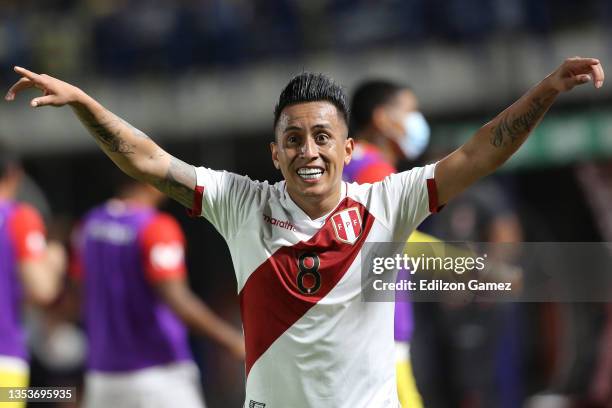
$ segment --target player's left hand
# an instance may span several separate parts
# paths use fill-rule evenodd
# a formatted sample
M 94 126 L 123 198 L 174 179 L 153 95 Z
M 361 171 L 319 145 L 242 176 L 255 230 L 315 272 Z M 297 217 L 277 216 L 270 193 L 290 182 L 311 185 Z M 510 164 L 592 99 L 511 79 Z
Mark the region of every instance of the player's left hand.
M 602 88 L 604 81 L 604 72 L 599 59 L 591 58 L 573 57 L 567 59 L 553 72 L 547 78 L 553 88 L 560 92 L 568 91 L 574 88 L 575 86 L 584 84 L 593 81 L 595 88 Z

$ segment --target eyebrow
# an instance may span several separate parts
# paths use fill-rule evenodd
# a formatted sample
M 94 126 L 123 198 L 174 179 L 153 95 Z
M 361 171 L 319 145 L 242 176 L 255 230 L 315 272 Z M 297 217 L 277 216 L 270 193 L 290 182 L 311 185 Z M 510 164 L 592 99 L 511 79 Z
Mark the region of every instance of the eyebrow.
M 323 124 L 318 124 L 314 125 L 311 129 L 321 129 L 330 130 L 332 129 L 331 125 L 326 123 L 321 123 Z M 291 125 L 284 129 L 283 133 L 286 133 L 292 131 L 299 131 L 303 130 L 303 128 L 295 125 Z

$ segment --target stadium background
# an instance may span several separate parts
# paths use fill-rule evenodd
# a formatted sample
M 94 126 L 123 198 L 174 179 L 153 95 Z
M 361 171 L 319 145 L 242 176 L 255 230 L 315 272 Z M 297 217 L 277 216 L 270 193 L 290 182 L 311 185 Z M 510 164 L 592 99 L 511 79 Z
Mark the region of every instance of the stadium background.
M 154 138 L 170 152 L 188 162 L 245 174 L 255 179 L 279 180 L 280 174 L 271 167 L 268 144 L 272 137 L 272 110 L 281 87 L 293 75 L 304 70 L 327 72 L 346 87 L 348 94 L 358 81 L 369 76 L 392 78 L 411 83 L 432 126 L 432 145 L 426 157 L 435 157 L 453 147 L 556 66 L 565 57 L 576 55 L 600 57 L 605 67 L 610 65 L 612 5 L 609 1 L 530 0 L 317 0 L 309 1 L 287 0 L 86 0 L 6 0 L 0 6 L 0 79 L 6 90 L 16 79 L 11 66 L 18 65 L 59 77 L 80 86 L 112 110 Z M 612 217 L 604 204 L 612 191 L 609 166 L 612 155 L 612 87 L 606 85 L 600 93 L 582 89 L 562 97 L 524 148 L 504 169 L 499 179 L 518 210 L 526 241 L 612 241 Z M 91 207 L 113 193 L 113 167 L 67 108 L 34 112 L 26 107 L 25 94 L 17 104 L 3 105 L 0 114 L 0 140 L 22 153 L 26 170 L 47 199 L 35 198 L 51 226 L 51 234 L 67 240 L 69 226 Z M 170 202 L 165 209 L 176 215 L 188 236 L 190 277 L 193 287 L 217 312 L 239 324 L 232 265 L 224 242 L 208 223 L 190 221 L 178 205 Z M 209 407 L 240 406 L 243 391 L 240 365 L 205 341 L 193 341 L 202 363 L 205 393 Z M 559 355 L 548 356 L 542 338 L 532 338 L 526 361 L 525 397 L 552 387 L 554 373 L 564 363 Z M 74 376 L 75 368 L 48 367 L 43 360 L 33 372 L 33 385 L 58 383 Z M 584 337 L 596 333 L 603 317 L 603 307 L 588 304 L 590 321 L 582 324 Z M 594 340 L 580 354 L 593 355 L 597 348 Z M 563 330 L 550 323 L 550 336 L 563 336 Z M 542 332 L 542 322 L 534 322 L 534 327 Z

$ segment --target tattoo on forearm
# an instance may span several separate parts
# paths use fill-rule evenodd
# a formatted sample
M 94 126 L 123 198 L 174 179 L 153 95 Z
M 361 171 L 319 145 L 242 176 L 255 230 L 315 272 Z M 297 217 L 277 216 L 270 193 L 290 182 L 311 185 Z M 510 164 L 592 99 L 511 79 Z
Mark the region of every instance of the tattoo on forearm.
M 122 119 L 109 112 L 101 117 L 96 117 L 89 111 L 80 107 L 74 107 L 75 111 L 81 121 L 106 152 L 138 156 L 134 137 L 149 139 L 148 136 Z M 151 183 L 158 189 L 187 207 L 191 207 L 193 203 L 195 181 L 195 171 L 193 167 L 176 158 L 171 156 L 167 172 L 164 178 L 150 175 L 142 175 L 142 180 Z M 149 160 L 163 159 L 167 154 L 161 149 L 147 153 Z
M 148 138 L 148 136 L 122 119 L 112 114 L 108 120 L 102 121 L 95 118 L 90 112 L 86 111 L 78 110 L 78 115 L 83 123 L 96 139 L 112 153 L 131 154 L 135 153 L 134 146 L 127 142 L 122 132 L 128 129 L 137 137 Z
M 541 97 L 535 97 L 530 101 L 530 105 L 528 110 L 522 114 L 518 115 L 511 115 L 508 113 L 501 117 L 498 125 L 493 127 L 491 131 L 490 140 L 491 144 L 495 147 L 506 147 L 515 143 L 520 138 L 527 135 L 533 129 L 550 105 L 552 95 Z
M 191 207 L 193 203 L 194 189 L 188 186 L 195 185 L 195 172 L 193 166 L 190 165 L 174 157 L 172 157 L 165 179 L 161 179 L 154 181 L 155 187 L 177 201 L 187 207 Z
M 84 121 L 85 126 L 89 129 L 95 138 L 105 146 L 107 147 L 109 151 L 113 153 L 134 154 L 133 146 L 126 142 L 121 136 L 121 128 L 117 124 L 118 120 L 113 120 L 103 123 L 92 121 Z

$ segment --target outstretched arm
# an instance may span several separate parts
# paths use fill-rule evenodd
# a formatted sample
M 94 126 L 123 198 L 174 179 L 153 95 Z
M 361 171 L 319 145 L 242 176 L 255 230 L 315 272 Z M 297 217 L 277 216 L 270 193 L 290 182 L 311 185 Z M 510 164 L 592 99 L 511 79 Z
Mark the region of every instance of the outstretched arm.
M 576 57 L 565 60 L 563 64 L 490 122 L 484 125 L 468 142 L 439 162 L 435 173 L 439 204 L 441 205 L 446 203 L 480 178 L 489 174 L 499 167 L 515 153 L 543 117 L 555 100 L 559 93 L 571 90 L 578 85 L 584 84 L 592 80 L 596 88 L 603 86 L 604 74 L 601 64 L 597 59 Z
M 133 178 L 151 184 L 186 207 L 191 207 L 193 203 L 193 192 L 196 182 L 195 170 L 193 166 L 185 163 L 166 152 L 145 134 L 109 111 L 79 88 L 45 74 L 40 75 L 20 67 L 15 67 L 15 71 L 23 77 L 9 89 L 5 97 L 6 101 L 12 101 L 18 92 L 34 87 L 43 91 L 43 96 L 35 98 L 30 102 L 32 107 L 52 106 L 59 107 L 69 104 L 79 119 L 92 135 L 99 146 L 120 169 Z

